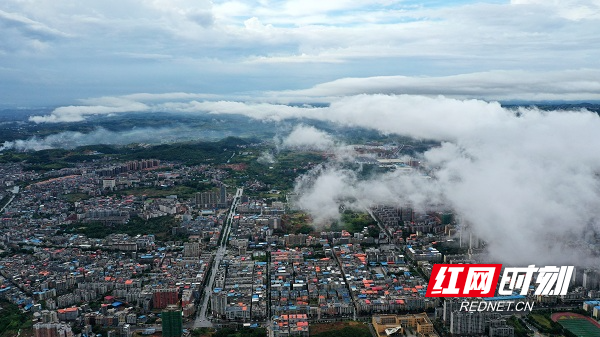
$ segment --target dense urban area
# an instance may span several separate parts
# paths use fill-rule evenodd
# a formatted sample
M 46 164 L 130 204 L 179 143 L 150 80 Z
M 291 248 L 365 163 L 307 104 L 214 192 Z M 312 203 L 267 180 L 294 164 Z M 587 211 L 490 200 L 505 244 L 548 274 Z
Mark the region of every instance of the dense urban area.
M 264 150 L 262 143 L 239 143 L 222 150 L 218 159 L 169 160 L 150 157 L 125 160 L 95 150 L 85 149 L 66 167 L 57 166 L 51 150 L 38 152 L 36 156 L 48 155 L 47 162 L 28 163 L 18 152 L 0 155 L 0 225 L 0 330 L 4 336 L 66 337 L 197 336 L 330 336 L 342 333 L 351 336 L 521 336 L 550 334 L 580 336 L 555 321 L 552 314 L 564 310 L 585 323 L 595 324 L 600 315 L 599 272 L 576 267 L 568 294 L 560 296 L 524 295 L 486 298 L 485 301 L 535 302 L 534 312 L 459 312 L 459 300 L 424 297 L 434 263 L 460 264 L 479 263 L 486 244 L 461 227 L 451 210 L 416 211 L 409 205 L 379 204 L 360 210 L 342 209 L 342 220 L 319 227 L 295 203 L 299 195 L 293 194 L 293 179 L 331 157 L 326 151 L 280 153 L 278 163 L 254 164 Z M 360 155 L 352 165 L 381 170 L 420 171 L 427 174 L 424 164 L 410 158 L 398 159 L 399 144 L 372 143 L 353 147 Z
M 600 0 L 0 0 L 0 337 L 600 337 Z

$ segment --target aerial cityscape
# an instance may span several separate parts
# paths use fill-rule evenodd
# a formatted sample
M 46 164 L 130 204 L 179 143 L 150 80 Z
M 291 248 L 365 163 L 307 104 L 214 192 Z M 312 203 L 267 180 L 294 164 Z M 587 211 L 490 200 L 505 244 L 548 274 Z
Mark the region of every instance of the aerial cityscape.
M 442 1 L 384 0 L 347 1 L 279 0 L 130 0 L 93 2 L 5 0 L 0 9 L 0 337 L 280 337 L 383 336 L 600 337 L 600 2 L 596 0 L 541 1 L 537 0 Z

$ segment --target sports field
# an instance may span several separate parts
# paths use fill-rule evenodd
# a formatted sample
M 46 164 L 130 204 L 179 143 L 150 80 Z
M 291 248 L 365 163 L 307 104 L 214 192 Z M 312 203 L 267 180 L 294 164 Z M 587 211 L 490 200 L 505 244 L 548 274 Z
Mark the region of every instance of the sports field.
M 588 317 L 583 316 L 578 314 L 565 312 L 561 313 L 556 313 L 552 315 L 552 320 L 559 323 L 565 328 L 579 337 L 591 337 L 596 336 L 600 337 L 600 324 Z

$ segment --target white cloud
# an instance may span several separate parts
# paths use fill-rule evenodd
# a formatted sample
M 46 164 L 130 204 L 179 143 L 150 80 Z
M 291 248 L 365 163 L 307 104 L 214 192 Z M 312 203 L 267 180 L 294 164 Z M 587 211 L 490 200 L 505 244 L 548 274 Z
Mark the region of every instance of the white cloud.
M 329 107 L 293 106 L 262 103 L 248 103 L 223 101 L 213 102 L 200 102 L 163 104 L 162 109 L 183 112 L 205 112 L 217 114 L 241 114 L 255 119 L 275 121 L 280 121 L 288 119 L 305 118 L 332 122 L 341 125 L 358 126 L 376 129 L 386 133 L 399 133 L 419 138 L 440 139 L 453 139 L 460 133 L 484 126 L 491 125 L 507 117 L 507 112 L 497 103 L 491 103 L 475 100 L 459 100 L 442 97 L 432 97 L 408 95 L 358 95 L 339 98 L 332 101 Z M 431 123 L 447 125 L 447 128 L 431 128 Z
M 515 5 L 532 5 L 538 7 L 549 7 L 556 11 L 561 16 L 572 20 L 589 19 L 593 18 L 596 19 L 600 18 L 600 1 L 594 0 L 511 0 L 511 3 Z
M 5 29 L 14 28 L 21 32 L 25 36 L 36 39 L 52 39 L 62 37 L 67 37 L 68 35 L 56 29 L 50 27 L 42 23 L 16 13 L 11 13 L 1 10 L 0 11 L 0 25 L 4 26 Z
M 271 152 L 265 151 L 263 151 L 257 159 L 257 162 L 261 164 L 266 165 L 274 164 L 276 161 L 275 157 L 274 156 Z
M 163 101 L 161 102 L 170 101 L 189 100 L 198 99 L 213 100 L 221 98 L 221 96 L 210 94 L 189 93 L 183 92 L 173 92 L 169 93 L 140 93 L 125 95 L 121 97 L 128 100 L 144 102 L 148 102 Z
M 359 209 L 375 204 L 410 205 L 422 211 L 432 209 L 454 209 L 464 225 L 468 224 L 474 233 L 487 242 L 491 260 L 515 265 L 532 264 L 565 264 L 598 265 L 594 258 L 588 258 L 588 244 L 594 244 L 594 236 L 600 233 L 600 181 L 597 174 L 600 170 L 600 163 L 595 144 L 600 143 L 600 119 L 597 114 L 583 111 L 560 111 L 544 112 L 533 109 L 521 109 L 519 118 L 507 110 L 503 118 L 493 123 L 456 132 L 456 139 L 425 153 L 425 162 L 434 169 L 430 179 L 417 174 L 408 174 L 397 171 L 364 180 L 358 179 L 354 173 L 332 166 L 317 169 L 299 179 L 296 189 L 300 196 L 298 205 L 311 213 L 317 224 L 326 224 L 339 218 L 338 205 Z M 443 121 L 429 120 L 429 127 L 436 129 L 453 128 L 456 124 L 448 124 Z M 478 107 L 464 105 L 464 111 L 472 110 L 477 111 Z M 428 105 L 420 105 L 420 109 L 427 109 Z M 396 129 L 398 133 L 404 134 L 404 130 Z M 377 113 L 370 118 L 381 117 Z
M 324 168 L 301 184 L 306 207 L 325 220 L 336 216 L 338 201 L 349 200 L 353 203 L 386 200 L 419 204 L 446 202 L 458 211 L 490 245 L 491 254 L 499 258 L 532 256 L 568 259 L 568 254 L 557 255 L 550 245 L 597 231 L 599 189 L 596 175 L 600 170 L 595 145 L 600 143 L 598 116 L 584 112 L 545 113 L 525 109 L 521 118 L 497 104 L 470 98 L 493 100 L 600 100 L 598 57 L 600 28 L 598 0 L 514 0 L 509 3 L 492 4 L 475 1 L 464 5 L 443 4 L 436 7 L 388 1 L 302 1 L 250 0 L 228 1 L 107 0 L 91 3 L 56 0 L 51 2 L 7 0 L 0 5 L 0 25 L 8 32 L 0 37 L 0 61 L 11 72 L 2 71 L 0 101 L 15 104 L 70 102 L 77 98 L 102 96 L 111 91 L 118 96 L 84 100 L 82 105 L 60 106 L 49 115 L 31 117 L 33 122 L 59 122 L 80 121 L 91 115 L 150 111 L 177 111 L 190 113 L 241 114 L 258 119 L 280 120 L 308 118 L 370 128 L 384 132 L 448 141 L 442 148 L 428 152 L 426 157 L 439 167 L 433 180 L 387 175 L 376 181 L 360 182 L 351 173 L 335 168 Z M 299 107 L 280 104 L 288 102 L 329 102 L 330 107 Z M 233 101 L 237 94 L 249 97 L 246 103 Z M 325 214 L 317 206 L 328 206 Z
M 122 95 L 138 91 L 201 91 L 230 94 L 256 90 L 257 85 L 275 90 L 296 88 L 341 78 L 399 75 L 410 77 L 426 76 L 438 78 L 452 74 L 479 73 L 483 74 L 501 70 L 518 72 L 526 69 L 537 72 L 558 72 L 570 69 L 598 69 L 597 58 L 600 48 L 596 41 L 600 30 L 597 1 L 574 0 L 565 2 L 518 1 L 492 4 L 475 1 L 459 5 L 450 3 L 433 5 L 388 1 L 193 1 L 124 1 L 108 0 L 91 4 L 60 0 L 51 2 L 6 0 L 0 6 L 0 21 L 19 34 L 3 34 L 0 50 L 4 63 L 21 70 L 24 76 L 4 78 L 8 89 L 0 97 L 4 102 L 24 95 L 13 94 L 26 86 L 38 92 L 56 91 L 74 100 L 76 95 L 98 96 L 110 91 Z
M 252 102 L 212 101 L 193 101 L 194 94 L 175 93 L 163 95 L 143 94 L 115 98 L 105 97 L 85 101 L 90 106 L 58 108 L 51 115 L 38 118 L 44 120 L 78 120 L 90 114 L 133 110 L 171 111 L 188 113 L 241 114 L 255 119 L 277 121 L 310 119 L 331 122 L 340 125 L 364 127 L 385 133 L 444 141 L 442 147 L 425 152 L 425 158 L 434 170 L 431 178 L 395 172 L 367 180 L 360 180 L 353 173 L 335 166 L 320 168 L 299 180 L 296 189 L 300 194 L 299 205 L 310 212 L 317 223 L 324 224 L 339 217 L 338 204 L 359 208 L 375 203 L 410 204 L 423 209 L 443 205 L 456 211 L 465 224 L 469 224 L 475 233 L 487 242 L 492 259 L 513 263 L 572 263 L 583 248 L 572 249 L 570 245 L 584 245 L 592 242 L 590 236 L 600 234 L 600 182 L 597 175 L 600 170 L 600 159 L 597 155 L 597 146 L 600 142 L 600 119 L 597 114 L 586 111 L 557 111 L 545 112 L 530 108 L 521 108 L 517 111 L 504 108 L 498 103 L 472 99 L 460 99 L 438 96 L 365 94 L 331 98 L 328 107 L 294 106 L 259 102 L 259 97 Z M 499 95 L 516 83 L 518 88 L 540 87 L 543 94 L 569 95 L 573 92 L 595 88 L 599 82 L 575 72 L 555 73 L 530 81 L 525 73 L 515 80 L 512 73 L 496 73 L 492 79 L 470 93 L 492 91 Z M 283 142 L 290 146 L 303 146 L 321 149 L 338 145 L 331 136 L 312 127 L 297 126 Z M 314 88 L 301 95 L 330 95 L 377 83 L 369 78 L 366 84 L 359 80 L 346 80 Z M 468 83 L 477 84 L 482 75 L 444 79 L 440 87 L 450 90 L 459 83 L 468 88 Z M 423 91 L 434 82 L 429 80 L 420 84 Z M 553 85 L 543 84 L 550 79 L 555 79 Z M 581 263 L 593 263 L 580 258 Z M 466 94 L 459 90 L 454 95 Z
M 133 59 L 144 60 L 161 60 L 172 59 L 173 57 L 172 55 L 160 54 L 135 53 L 133 52 L 117 52 L 116 55 L 122 56 Z
M 600 69 L 583 69 L 551 72 L 511 71 L 495 71 L 446 76 L 422 76 L 418 77 L 400 76 L 383 76 L 363 78 L 345 78 L 317 85 L 309 89 L 270 93 L 274 96 L 286 97 L 290 100 L 297 99 L 311 100 L 311 98 L 383 93 L 384 94 L 444 95 L 460 98 L 480 98 L 490 100 L 529 100 L 533 101 L 554 100 L 600 100 Z
M 64 32 L 39 21 L 30 18 L 23 14 L 4 11 L 0 6 L 0 27 L 5 34 L 0 35 L 0 56 L 8 56 L 14 54 L 20 55 L 22 57 L 26 55 L 34 55 L 46 52 L 50 44 L 60 40 L 69 38 L 70 34 Z
M 323 108 L 306 108 L 296 107 L 280 104 L 258 103 L 250 103 L 226 101 L 214 101 L 216 102 L 206 101 L 200 102 L 196 101 L 192 101 L 188 103 L 166 103 L 159 106 L 161 110 L 167 109 L 171 111 L 181 112 L 196 113 L 206 112 L 216 114 L 236 114 L 245 115 L 251 118 L 264 120 L 279 121 L 294 118 L 300 118 L 304 117 L 306 112 L 309 115 Z
M 228 20 L 228 18 L 232 18 L 248 16 L 252 11 L 252 7 L 248 4 L 241 1 L 225 1 L 227 2 L 215 3 L 214 6 L 214 11 L 216 16 L 221 20 Z
M 0 145 L 0 152 L 6 150 L 29 151 L 35 151 L 58 148 L 67 149 L 71 149 L 81 146 L 100 144 L 119 145 L 124 145 L 134 143 L 166 143 L 178 141 L 196 140 L 200 139 L 205 140 L 222 137 L 222 133 L 200 132 L 196 129 L 181 125 L 159 128 L 134 128 L 130 130 L 118 131 L 111 131 L 100 127 L 95 130 L 87 133 L 68 131 L 50 135 L 42 138 L 34 137 L 12 141 L 7 141 Z
M 327 133 L 314 127 L 300 124 L 295 126 L 290 134 L 282 140 L 281 145 L 288 148 L 301 148 L 317 150 L 327 150 L 331 149 L 336 145 L 333 137 Z
M 294 206 L 305 210 L 310 213 L 315 224 L 321 226 L 332 220 L 339 219 L 339 206 L 343 198 L 352 197 L 354 182 L 356 178 L 351 172 L 325 169 L 319 167 L 310 175 L 301 176 L 296 185 L 295 192 L 300 196 Z
M 199 102 L 166 104 L 162 105 L 163 109 L 184 112 L 205 112 L 217 114 L 241 114 L 255 119 L 275 121 L 304 118 L 333 122 L 339 125 L 357 126 L 375 129 L 385 133 L 397 133 L 414 137 L 443 140 L 454 139 L 462 133 L 497 123 L 511 117 L 510 113 L 500 107 L 498 103 L 490 103 L 478 100 L 460 100 L 443 97 L 432 97 L 408 95 L 359 95 L 339 98 L 332 101 L 329 107 L 293 106 L 262 103 L 248 103 L 223 101 L 213 102 Z M 433 125 L 444 125 L 447 127 L 430 127 Z
M 497 103 L 489 103 L 472 99 L 533 101 L 564 100 L 600 100 L 600 70 L 585 69 L 553 72 L 500 71 L 437 77 L 384 76 L 365 78 L 347 78 L 321 84 L 308 89 L 259 93 L 253 96 L 241 96 L 236 98 L 243 101 L 229 101 L 218 95 L 179 92 L 165 93 L 140 93 L 114 97 L 104 97 L 81 100 L 86 105 L 60 107 L 47 116 L 35 116 L 30 119 L 35 122 L 57 122 L 80 121 L 89 115 L 149 111 L 170 111 L 192 113 L 221 113 L 246 115 L 252 118 L 278 121 L 294 118 L 311 118 L 345 124 L 350 120 L 361 120 L 361 125 L 391 132 L 401 129 L 403 133 L 416 137 L 445 139 L 449 136 L 422 126 L 422 121 L 430 119 L 445 121 L 456 130 L 471 129 L 494 123 L 503 118 L 504 112 Z M 289 102 L 330 102 L 330 107 L 292 106 L 284 104 Z M 380 119 L 373 119 L 364 112 L 379 109 Z M 414 109 L 425 104 L 429 107 L 423 111 Z M 465 107 L 478 107 L 464 112 Z
M 248 63 L 263 64 L 290 63 L 340 63 L 344 62 L 344 60 L 335 56 L 323 55 L 308 55 L 303 53 L 299 55 L 273 56 L 254 56 L 250 57 L 243 62 Z
M 119 98 L 106 98 L 88 100 L 89 103 L 97 102 L 103 105 L 68 106 L 56 108 L 52 111 L 50 115 L 38 116 L 33 116 L 28 119 L 31 121 L 37 123 L 77 122 L 83 120 L 90 115 L 102 115 L 114 113 L 133 112 L 148 111 L 148 105 L 138 102 L 131 101 Z

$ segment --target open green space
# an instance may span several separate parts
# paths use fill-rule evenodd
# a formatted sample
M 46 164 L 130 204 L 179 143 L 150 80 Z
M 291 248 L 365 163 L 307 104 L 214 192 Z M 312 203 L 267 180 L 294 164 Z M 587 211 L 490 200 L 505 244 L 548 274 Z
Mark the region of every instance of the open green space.
M 306 213 L 302 212 L 289 212 L 282 216 L 282 222 L 283 228 L 280 233 L 300 233 L 307 234 L 315 230 L 310 224 L 310 217 Z
M 65 200 L 72 203 L 84 200 L 91 198 L 91 196 L 87 194 L 83 193 L 69 193 L 71 194 L 67 194 L 63 195 L 63 198 L 65 198 Z
M 78 223 L 67 226 L 65 231 L 70 232 L 83 234 L 91 238 L 103 238 L 112 233 L 133 235 L 144 234 L 152 234 L 156 235 L 157 239 L 164 240 L 173 239 L 171 233 L 171 229 L 179 224 L 173 216 L 163 216 L 146 220 L 138 217 L 133 217 L 126 224 L 108 225 L 96 222 L 86 223 Z
M 311 324 L 309 328 L 310 334 L 311 337 L 337 337 L 341 336 L 364 337 L 371 337 L 372 335 L 368 325 L 360 322 L 352 321 L 345 321 L 343 322 L 337 322 L 317 324 Z
M 342 227 L 351 233 L 361 232 L 366 226 L 369 230 L 369 236 L 375 236 L 379 234 L 379 229 L 376 222 L 368 213 L 364 212 L 358 212 L 346 210 L 342 214 L 341 223 L 342 221 Z
M 23 335 L 25 329 L 30 336 L 32 328 L 32 321 L 28 314 L 22 312 L 19 307 L 11 303 L 2 300 L 0 303 L 0 337 L 16 336 L 20 329 Z
M 543 315 L 539 314 L 530 314 L 531 318 L 536 321 L 539 325 L 547 329 L 551 329 L 552 328 L 552 324 L 550 319 L 549 319 Z
M 187 142 L 149 146 L 135 145 L 124 146 L 106 145 L 92 145 L 79 147 L 71 150 L 61 149 L 51 149 L 29 152 L 4 151 L 0 159 L 0 163 L 7 162 L 24 162 L 26 170 L 46 171 L 75 166 L 78 162 L 95 160 L 104 157 L 119 161 L 136 160 L 151 158 L 168 161 L 177 161 L 189 165 L 210 163 L 214 164 L 225 163 L 240 146 L 249 144 L 249 140 L 233 137 L 229 137 L 217 141 Z
M 260 337 L 268 335 L 266 329 L 262 328 L 243 328 L 237 331 L 229 328 L 222 328 L 212 335 L 214 337 Z
M 264 183 L 266 187 L 255 191 L 248 189 L 244 193 L 251 196 L 259 196 L 259 194 L 267 192 L 272 189 L 283 191 L 292 190 L 294 185 L 295 180 L 298 176 L 307 172 L 316 164 L 322 163 L 325 159 L 321 153 L 308 151 L 307 152 L 287 151 L 282 151 L 274 155 L 275 162 L 271 163 L 261 163 L 256 160 L 248 160 L 252 157 L 247 157 L 236 155 L 231 161 L 231 163 L 245 164 L 245 169 L 241 171 L 229 170 L 229 177 L 225 182 L 230 185 L 237 186 L 241 185 L 243 182 L 255 179 Z M 281 197 L 278 195 L 271 195 L 271 197 Z
M 114 194 L 118 196 L 127 195 L 141 196 L 145 196 L 151 198 L 158 198 L 165 197 L 171 195 L 177 195 L 178 198 L 191 198 L 199 191 L 191 187 L 182 185 L 174 185 L 176 186 L 162 187 L 152 187 L 136 188 L 132 188 L 121 190 L 116 191 Z
M 562 327 L 551 319 L 551 314 L 548 310 L 543 312 L 532 313 L 527 317 L 527 321 L 538 329 L 540 330 L 540 332 L 552 334 L 558 334 L 562 332 Z
M 513 326 L 515 335 L 517 337 L 526 337 L 528 336 L 530 331 L 521 319 L 515 316 L 511 316 L 507 321 L 507 324 Z

